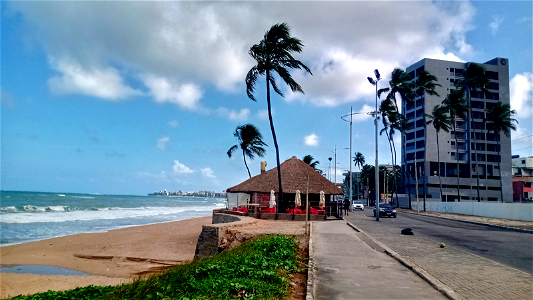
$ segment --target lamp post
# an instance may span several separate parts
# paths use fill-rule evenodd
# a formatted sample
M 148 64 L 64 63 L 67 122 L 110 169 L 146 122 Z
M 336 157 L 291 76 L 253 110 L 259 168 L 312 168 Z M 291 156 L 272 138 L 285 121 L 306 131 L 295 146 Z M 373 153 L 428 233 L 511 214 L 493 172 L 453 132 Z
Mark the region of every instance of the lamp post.
M 376 221 L 379 221 L 379 217 L 380 213 L 379 208 L 379 180 L 378 157 L 378 100 L 377 102 L 378 96 L 378 83 L 381 78 L 379 72 L 376 68 L 374 72 L 376 79 L 374 79 L 371 77 L 367 77 L 368 81 L 375 86 L 376 90 L 375 107 L 374 117 L 375 117 L 374 121 L 375 125 L 375 185 L 376 203 L 375 207 L 376 211 Z
M 350 199 L 350 203 L 352 203 L 353 199 L 352 188 L 353 188 L 352 177 L 353 177 L 352 172 L 352 125 L 353 117 L 351 117 L 355 114 L 360 114 L 358 113 L 353 113 L 353 110 L 351 106 L 351 111 L 349 115 L 342 116 L 341 119 L 350 123 L 350 146 L 349 150 L 350 154 L 349 162 L 350 168 L 349 172 L 350 180 L 350 190 L 349 195 Z M 348 116 L 350 116 L 350 120 L 349 121 L 344 118 Z
M 332 157 L 329 157 L 328 159 L 329 161 L 329 165 L 328 172 L 329 178 L 328 178 L 331 182 L 331 165 Z

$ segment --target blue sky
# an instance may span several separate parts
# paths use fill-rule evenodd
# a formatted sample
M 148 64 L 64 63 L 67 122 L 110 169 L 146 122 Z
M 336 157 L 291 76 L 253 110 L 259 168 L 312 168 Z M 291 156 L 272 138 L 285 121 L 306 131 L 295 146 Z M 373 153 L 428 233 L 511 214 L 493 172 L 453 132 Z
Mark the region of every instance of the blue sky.
M 279 22 L 288 22 L 292 35 L 304 41 L 304 51 L 294 56 L 312 69 L 313 76 L 291 72 L 306 94 L 293 94 L 284 87 L 285 99 L 273 93 L 272 102 L 281 161 L 310 154 L 320 161 L 320 168 L 327 172 L 329 159 L 337 147 L 337 182 L 341 181 L 341 174 L 349 165 L 349 124 L 340 119 L 351 111 L 369 112 L 374 104 L 374 88 L 365 80 L 378 67 L 383 77 L 379 87 L 385 87 L 393 67 L 404 68 L 426 57 L 462 61 L 485 62 L 496 57 L 510 58 L 511 106 L 518 111 L 519 128 L 513 135 L 513 155 L 532 156 L 532 1 L 442 1 L 262 2 L 77 2 L 1 1 L 1 189 L 8 190 L 125 194 L 144 194 L 159 190 L 224 190 L 249 178 L 240 155 L 228 158 L 226 151 L 237 142 L 232 133 L 239 124 L 252 123 L 258 127 L 268 145 L 266 157 L 248 162 L 253 176 L 258 174 L 260 160 L 267 160 L 267 169 L 275 167 L 275 152 L 267 116 L 264 77 L 259 81 L 255 103 L 246 97 L 244 78 L 254 62 L 248 54 L 249 47 L 260 41 L 268 27 Z M 362 152 L 369 164 L 375 160 L 373 121 L 364 114 L 355 120 L 353 128 L 353 152 Z M 379 162 L 390 163 L 390 153 L 385 139 L 380 137 Z

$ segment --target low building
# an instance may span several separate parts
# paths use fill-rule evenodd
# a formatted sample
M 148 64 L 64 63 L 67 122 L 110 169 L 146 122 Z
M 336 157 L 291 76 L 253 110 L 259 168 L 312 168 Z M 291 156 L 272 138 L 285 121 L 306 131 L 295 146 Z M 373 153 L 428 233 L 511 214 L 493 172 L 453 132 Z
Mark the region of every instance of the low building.
M 283 190 L 283 201 L 280 201 L 278 185 L 278 172 L 276 167 L 267 171 L 262 170 L 260 174 L 226 190 L 229 200 L 232 196 L 234 200 L 237 193 L 238 195 L 236 198 L 240 205 L 252 204 L 252 208 L 260 211 L 269 207 L 271 191 L 274 191 L 278 209 L 277 213 L 286 213 L 288 209 L 294 208 L 295 196 L 298 190 L 301 196 L 301 208 L 305 210 L 306 200 L 306 195 L 308 194 L 309 206 L 315 208 L 319 208 L 320 194 L 324 193 L 327 208 L 333 202 L 336 195 L 343 195 L 343 191 L 332 182 L 324 177 L 306 163 L 294 156 L 284 162 L 280 165 L 282 186 Z M 330 211 L 325 212 L 331 215 L 337 214 Z
M 512 157 L 513 193 L 513 201 L 516 202 L 529 201 L 533 201 L 533 157 L 520 157 L 516 155 Z

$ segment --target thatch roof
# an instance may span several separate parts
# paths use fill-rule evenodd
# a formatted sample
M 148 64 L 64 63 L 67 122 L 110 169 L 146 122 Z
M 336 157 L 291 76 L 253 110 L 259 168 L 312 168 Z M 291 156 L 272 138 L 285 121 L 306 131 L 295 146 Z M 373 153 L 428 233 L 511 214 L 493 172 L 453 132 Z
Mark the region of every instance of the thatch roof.
M 330 181 L 320 174 L 310 166 L 301 160 L 294 156 L 284 162 L 280 165 L 282 181 L 283 193 L 294 193 L 298 190 L 302 193 L 306 193 L 308 175 L 309 177 L 309 194 L 318 194 L 323 190 L 325 194 L 342 195 L 343 191 Z M 278 186 L 278 176 L 277 167 L 253 177 L 231 188 L 227 189 L 227 192 L 255 192 L 268 193 L 272 190 L 279 193 Z

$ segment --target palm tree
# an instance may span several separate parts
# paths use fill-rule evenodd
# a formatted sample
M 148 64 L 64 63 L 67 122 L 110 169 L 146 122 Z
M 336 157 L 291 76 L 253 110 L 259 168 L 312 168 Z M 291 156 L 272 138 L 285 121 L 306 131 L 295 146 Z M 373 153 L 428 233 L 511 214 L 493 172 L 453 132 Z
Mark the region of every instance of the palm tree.
M 248 53 L 256 60 L 257 65 L 251 68 L 247 74 L 245 82 L 247 94 L 251 100 L 256 101 L 253 95 L 258 79 L 260 75 L 265 75 L 266 79 L 266 85 L 268 113 L 276 154 L 280 201 L 277 201 L 277 206 L 283 199 L 283 195 L 280 166 L 279 151 L 272 118 L 270 96 L 270 83 L 276 93 L 283 97 L 281 90 L 277 86 L 274 76 L 275 72 L 290 87 L 293 92 L 299 92 L 304 93 L 302 88 L 292 77 L 286 68 L 292 68 L 303 69 L 311 74 L 310 69 L 301 62 L 293 58 L 291 53 L 295 52 L 300 53 L 303 48 L 303 43 L 299 39 L 290 36 L 290 31 L 289 26 L 285 23 L 279 23 L 272 26 L 265 34 L 263 40 L 251 47 Z
M 320 162 L 316 160 L 313 159 L 315 158 L 311 155 L 307 155 L 303 157 L 302 161 L 306 163 L 312 167 L 315 170 L 319 173 L 321 174 L 323 173 L 322 170 L 316 168 L 316 166 L 320 164 Z
M 365 164 L 365 159 L 364 155 L 360 152 L 356 152 L 354 157 L 355 167 L 359 167 L 360 171 L 360 173 L 362 169 Z M 359 185 L 361 182 L 361 176 L 358 178 L 360 178 L 357 186 L 357 199 L 359 199 L 359 195 L 360 189 Z M 353 176 L 351 173 L 350 176 Z
M 401 118 L 401 116 L 396 109 L 396 107 L 392 100 L 387 98 L 381 102 L 380 109 L 379 111 L 381 115 L 384 128 L 380 132 L 380 136 L 383 132 L 386 134 L 390 149 L 391 153 L 391 161 L 393 165 L 396 165 L 396 154 L 395 145 L 394 141 L 393 136 L 397 129 L 399 129 L 398 124 Z M 398 197 L 396 189 L 395 182 L 393 182 L 393 191 L 396 191 L 396 199 L 398 205 Z M 392 170 L 395 172 L 395 169 Z
M 489 76 L 485 73 L 485 68 L 481 65 L 473 63 L 468 63 L 464 75 L 463 79 L 460 79 L 455 82 L 455 85 L 461 89 L 464 93 L 468 101 L 468 106 L 471 113 L 468 119 L 468 126 L 472 126 L 473 118 L 473 113 L 471 100 L 472 96 L 472 91 L 482 91 L 485 95 L 489 95 L 488 86 L 490 82 Z M 481 201 L 480 194 L 478 169 L 477 158 L 477 139 L 474 125 L 472 128 L 474 140 L 474 153 L 476 161 L 476 170 L 477 188 L 477 192 L 478 202 Z M 472 162 L 472 158 L 470 161 Z
M 380 97 L 382 93 L 387 93 L 386 99 L 393 102 L 397 112 L 399 112 L 396 96 L 398 94 L 403 102 L 411 104 L 413 101 L 415 88 L 410 75 L 403 70 L 399 68 L 395 68 L 391 74 L 391 79 L 389 82 L 389 87 L 378 90 L 378 97 Z M 403 135 L 404 131 L 399 130 Z M 410 194 L 410 187 L 409 192 Z
M 516 110 L 511 110 L 509 104 L 503 104 L 500 100 L 491 108 L 486 110 L 486 116 L 484 120 L 487 124 L 489 131 L 493 131 L 494 134 L 497 135 L 497 149 L 500 154 L 500 140 L 499 136 L 502 131 L 509 138 L 511 130 L 516 130 L 516 126 L 512 123 L 517 123 L 519 122 L 515 119 L 511 117 L 516 114 Z M 498 154 L 498 168 L 500 172 L 499 176 L 500 180 L 501 201 L 503 202 L 502 177 L 500 166 L 500 158 Z
M 403 70 L 396 67 L 391 74 L 391 79 L 389 82 L 390 87 L 385 88 L 378 90 L 378 97 L 380 97 L 382 93 L 387 93 L 387 99 L 393 101 L 397 111 L 399 111 L 396 96 L 396 94 L 399 94 L 402 101 L 409 103 L 412 103 L 413 99 L 414 84 L 410 75 Z
M 459 182 L 460 178 L 459 157 L 459 150 L 457 138 L 457 131 L 456 118 L 459 117 L 465 119 L 469 109 L 467 105 L 466 100 L 463 96 L 463 92 L 459 90 L 452 89 L 442 103 L 443 109 L 448 112 L 450 116 L 451 124 L 454 133 L 455 141 L 456 152 L 457 168 L 457 191 L 458 201 L 460 201 L 460 186 Z
M 227 151 L 227 155 L 231 158 L 232 154 L 240 147 L 242 149 L 243 155 L 244 163 L 248 171 L 249 176 L 251 179 L 251 174 L 246 161 L 246 157 L 254 160 L 254 155 L 261 157 L 263 157 L 265 153 L 263 146 L 267 146 L 267 144 L 262 141 L 262 136 L 258 129 L 254 125 L 250 124 L 243 125 L 239 125 L 235 130 L 234 135 L 238 140 L 238 144 L 233 146 Z
M 361 171 L 365 163 L 365 159 L 364 155 L 360 152 L 356 152 L 354 157 L 355 167 L 359 167 L 360 171 Z
M 439 181 L 441 200 L 443 195 L 440 168 L 440 154 L 439 139 L 438 137 L 440 130 L 447 132 L 451 129 L 450 124 L 451 120 L 445 107 L 440 105 L 436 105 L 433 110 L 431 115 L 426 114 L 426 117 L 430 119 L 425 124 L 432 124 L 436 132 L 436 138 L 438 157 L 438 171 Z
M 435 90 L 437 86 L 443 87 L 438 83 L 437 77 L 429 73 L 428 71 L 424 70 L 419 74 L 417 79 L 415 82 L 415 90 L 416 88 L 415 94 L 421 96 L 427 94 L 431 96 L 441 97 Z M 425 212 L 425 205 L 427 190 L 427 176 L 424 179 L 424 210 Z M 427 140 L 427 127 L 424 121 L 424 149 L 427 149 L 425 144 Z M 415 158 L 415 169 L 416 167 L 416 156 Z M 418 192 L 418 182 L 416 188 Z

